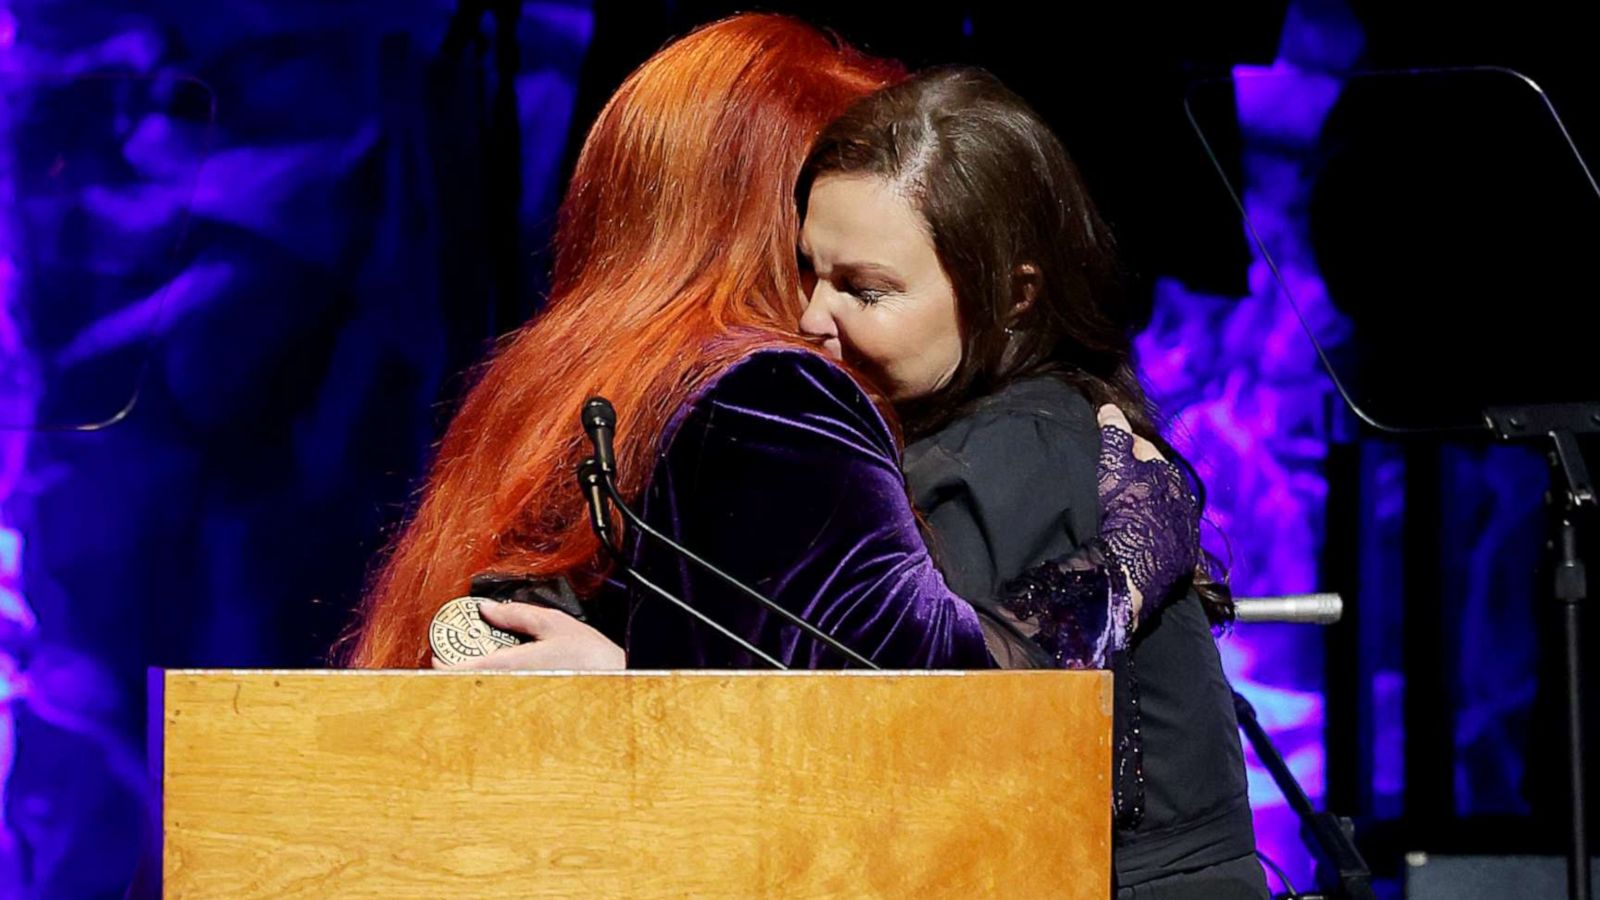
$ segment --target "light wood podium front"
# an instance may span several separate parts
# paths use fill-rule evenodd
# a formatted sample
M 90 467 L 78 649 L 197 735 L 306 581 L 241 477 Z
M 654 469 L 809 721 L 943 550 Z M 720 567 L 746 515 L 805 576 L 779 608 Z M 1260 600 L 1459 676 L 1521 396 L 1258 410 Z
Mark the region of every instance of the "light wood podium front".
M 1109 897 L 1111 676 L 1105 672 L 661 673 L 494 673 L 152 670 L 152 767 L 161 784 L 163 896 L 176 898 L 779 897 Z

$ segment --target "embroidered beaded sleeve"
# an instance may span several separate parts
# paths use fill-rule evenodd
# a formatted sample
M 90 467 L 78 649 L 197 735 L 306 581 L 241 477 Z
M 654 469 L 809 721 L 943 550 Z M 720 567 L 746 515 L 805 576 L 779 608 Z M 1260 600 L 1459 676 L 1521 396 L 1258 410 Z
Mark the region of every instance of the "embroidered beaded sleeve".
M 1117 428 L 1102 428 L 1098 473 L 1098 491 L 1102 508 L 1101 531 L 1074 554 L 1032 568 L 1008 584 L 1000 603 L 1021 621 L 1036 626 L 1035 640 L 1063 668 L 1099 668 L 1107 666 L 1112 655 L 1126 646 L 1138 622 L 1148 617 L 1193 571 L 1198 559 L 1198 505 L 1181 470 L 1164 460 L 1138 460 L 1133 453 L 1133 435 Z

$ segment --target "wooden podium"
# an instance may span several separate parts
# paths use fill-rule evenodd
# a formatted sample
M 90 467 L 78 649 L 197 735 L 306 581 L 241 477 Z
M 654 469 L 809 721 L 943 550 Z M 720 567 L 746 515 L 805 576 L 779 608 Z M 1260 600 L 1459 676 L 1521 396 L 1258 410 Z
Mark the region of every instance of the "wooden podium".
M 905 897 L 1104 898 L 1109 897 L 1111 676 L 1099 671 L 765 673 L 761 672 L 498 673 L 152 670 L 151 765 L 161 785 L 163 896 L 181 898 Z

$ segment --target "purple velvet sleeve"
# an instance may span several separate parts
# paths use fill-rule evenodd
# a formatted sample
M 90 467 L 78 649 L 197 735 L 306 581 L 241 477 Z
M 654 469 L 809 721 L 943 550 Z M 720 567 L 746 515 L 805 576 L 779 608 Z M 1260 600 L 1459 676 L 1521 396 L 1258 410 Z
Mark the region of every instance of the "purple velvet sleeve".
M 873 405 L 848 375 L 822 357 L 800 350 L 766 350 L 753 354 L 721 374 L 686 405 L 671 422 L 642 503 L 645 519 L 673 538 L 886 668 L 991 668 L 975 609 L 947 588 L 926 549 L 906 493 L 893 436 Z M 630 542 L 629 554 L 642 573 L 795 669 L 838 667 L 846 662 L 837 654 L 680 558 L 647 540 Z M 750 655 L 663 600 L 637 592 L 628 630 L 628 665 L 635 668 L 759 668 Z

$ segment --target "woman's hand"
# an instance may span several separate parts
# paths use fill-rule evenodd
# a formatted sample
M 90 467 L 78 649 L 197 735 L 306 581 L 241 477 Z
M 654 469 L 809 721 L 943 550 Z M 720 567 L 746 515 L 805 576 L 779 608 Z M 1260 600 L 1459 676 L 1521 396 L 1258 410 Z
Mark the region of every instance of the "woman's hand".
M 522 602 L 486 602 L 479 605 L 478 612 L 486 623 L 500 629 L 528 636 L 532 640 L 514 647 L 507 647 L 455 665 L 448 665 L 434 658 L 432 668 L 446 670 L 617 670 L 627 668 L 625 651 L 595 629 L 558 610 Z
M 1099 538 L 1112 562 L 1127 579 L 1135 621 L 1146 597 L 1162 602 L 1182 578 L 1192 574 L 1199 559 L 1199 506 L 1182 471 L 1165 459 L 1153 443 L 1134 434 L 1124 413 L 1109 403 L 1098 410 L 1102 441 L 1098 470 L 1098 490 L 1102 511 Z

